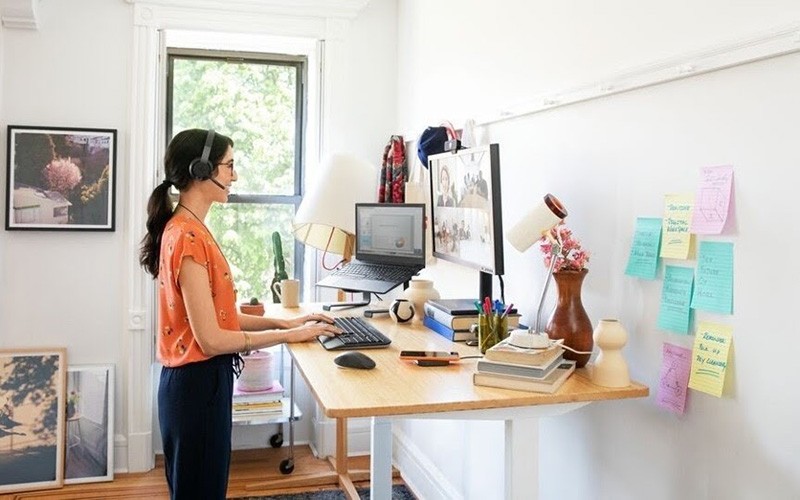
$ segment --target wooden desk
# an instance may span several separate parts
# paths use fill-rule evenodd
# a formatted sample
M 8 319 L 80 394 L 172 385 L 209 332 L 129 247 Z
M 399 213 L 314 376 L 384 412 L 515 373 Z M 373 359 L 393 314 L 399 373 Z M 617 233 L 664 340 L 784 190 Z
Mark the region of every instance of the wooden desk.
M 505 420 L 506 471 L 505 498 L 531 498 L 531 492 L 538 492 L 538 421 L 535 417 L 562 414 L 594 401 L 646 397 L 649 392 L 648 387 L 634 382 L 630 387 L 615 389 L 593 385 L 584 369 L 577 370 L 555 394 L 525 392 L 472 385 L 472 378 L 477 360 L 471 359 L 443 367 L 422 367 L 399 359 L 400 350 L 436 350 L 457 351 L 462 356 L 479 355 L 478 348 L 451 342 L 417 323 L 408 326 L 395 324 L 388 316 L 380 316 L 370 321 L 393 341 L 387 348 L 364 350 L 376 363 L 376 368 L 369 370 L 339 369 L 332 360 L 342 351 L 326 351 L 316 342 L 289 345 L 288 349 L 298 370 L 304 378 L 325 415 L 337 420 L 337 438 L 335 467 L 339 482 L 349 498 L 358 498 L 346 466 L 347 444 L 346 419 L 353 417 L 371 417 L 371 461 L 370 474 L 372 498 L 383 499 L 391 498 L 392 420 L 399 418 L 415 418 Z M 266 315 L 274 317 L 288 317 L 321 310 L 321 304 L 309 304 L 297 309 L 284 309 L 277 305 L 268 305 Z M 348 315 L 360 314 L 359 310 L 348 310 L 333 314 Z

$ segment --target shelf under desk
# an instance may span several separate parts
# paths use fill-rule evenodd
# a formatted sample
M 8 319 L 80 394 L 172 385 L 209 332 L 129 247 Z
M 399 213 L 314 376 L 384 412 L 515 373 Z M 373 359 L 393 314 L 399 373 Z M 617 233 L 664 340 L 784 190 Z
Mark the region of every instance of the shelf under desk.
M 478 348 L 448 341 L 417 322 L 409 324 L 395 324 L 390 318 L 382 317 L 369 320 L 393 342 L 386 348 L 364 350 L 377 364 L 372 370 L 339 369 L 332 360 L 342 351 L 326 351 L 315 341 L 287 346 L 295 363 L 325 415 L 337 420 L 337 438 L 336 467 L 342 485 L 348 495 L 354 495 L 356 489 L 347 487 L 346 454 L 346 418 L 371 416 L 371 486 L 373 498 L 389 498 L 391 489 L 392 420 L 402 418 L 506 420 L 506 446 L 512 447 L 507 453 L 506 498 L 525 490 L 528 499 L 532 491 L 538 491 L 538 448 L 529 440 L 538 436 L 538 417 L 565 413 L 595 401 L 647 397 L 649 388 L 636 382 L 625 388 L 607 388 L 593 385 L 584 369 L 577 370 L 556 393 L 548 394 L 475 386 L 472 381 L 477 359 L 466 359 L 444 367 L 423 367 L 399 359 L 400 350 L 434 350 L 457 351 L 462 357 L 480 355 Z M 301 314 L 321 311 L 322 304 L 307 304 L 298 309 L 285 309 L 275 305 L 268 307 L 266 315 L 274 317 L 291 317 Z M 347 310 L 332 315 L 360 315 L 360 310 Z M 527 442 L 516 439 L 517 434 L 524 435 Z

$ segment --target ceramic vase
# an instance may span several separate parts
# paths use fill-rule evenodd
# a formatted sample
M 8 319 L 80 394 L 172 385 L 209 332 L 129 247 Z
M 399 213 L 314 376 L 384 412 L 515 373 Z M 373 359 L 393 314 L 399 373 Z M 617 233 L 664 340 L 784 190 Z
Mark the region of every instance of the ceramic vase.
M 592 382 L 598 385 L 606 387 L 627 387 L 630 383 L 629 370 L 621 351 L 627 342 L 627 333 L 623 326 L 615 319 L 602 319 L 594 330 L 593 338 L 599 349 L 599 353 L 592 368 L 591 375 Z
M 433 281 L 425 279 L 412 278 L 409 283 L 409 287 L 402 293 L 401 297 L 411 302 L 414 306 L 415 313 L 413 321 L 417 323 L 421 323 L 424 316 L 424 305 L 427 300 L 439 299 L 440 295 L 433 285 Z
M 546 326 L 545 330 L 551 339 L 563 339 L 566 346 L 587 354 L 577 354 L 565 348 L 564 358 L 576 361 L 576 367 L 580 368 L 586 365 L 590 358 L 593 345 L 593 326 L 583 306 L 581 296 L 582 285 L 588 270 L 584 269 L 579 271 L 557 271 L 552 274 L 557 288 L 557 304 Z

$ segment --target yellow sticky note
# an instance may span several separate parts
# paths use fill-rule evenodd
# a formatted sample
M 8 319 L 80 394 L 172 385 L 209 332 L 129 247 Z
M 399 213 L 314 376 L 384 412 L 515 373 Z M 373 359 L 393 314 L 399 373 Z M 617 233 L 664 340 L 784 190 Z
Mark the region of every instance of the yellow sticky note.
M 692 354 L 692 360 L 689 387 L 718 397 L 722 396 L 726 371 L 728 367 L 728 360 L 732 337 L 732 327 L 708 322 L 700 322 L 697 328 Z
M 665 196 L 664 215 L 662 219 L 662 240 L 660 257 L 664 258 L 687 259 L 694 256 L 695 250 L 695 240 L 694 235 L 690 233 L 691 221 L 694 203 L 694 197 L 690 194 L 670 194 Z

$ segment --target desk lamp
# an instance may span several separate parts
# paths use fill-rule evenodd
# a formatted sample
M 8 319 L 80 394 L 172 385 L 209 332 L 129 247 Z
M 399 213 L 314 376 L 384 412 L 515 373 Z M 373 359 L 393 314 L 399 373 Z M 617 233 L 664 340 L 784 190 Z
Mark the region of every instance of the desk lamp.
M 524 252 L 544 236 L 567 216 L 567 210 L 556 197 L 548 193 L 539 204 L 530 211 L 505 234 L 509 241 L 519 252 Z M 552 257 L 549 270 L 540 297 L 534 324 L 526 330 L 518 330 L 512 331 L 509 340 L 514 346 L 529 348 L 543 348 L 549 346 L 549 340 L 546 335 L 541 334 L 540 320 L 545 298 L 552 276 L 557 254 L 561 251 L 561 245 L 559 241 L 553 241 L 551 253 Z
M 303 198 L 293 220 L 293 232 L 296 239 L 306 245 L 324 251 L 322 259 L 324 268 L 325 256 L 328 252 L 341 255 L 343 262 L 348 262 L 353 255 L 355 240 L 355 203 L 375 201 L 377 195 L 378 169 L 367 162 L 349 154 L 335 153 L 324 158 L 319 172 Z M 339 301 L 344 299 L 343 292 L 339 291 Z

